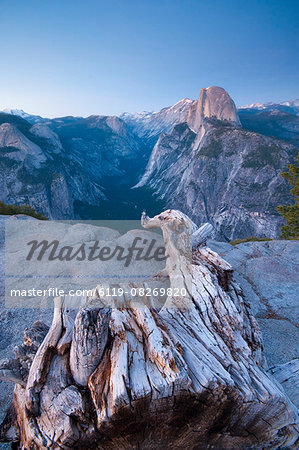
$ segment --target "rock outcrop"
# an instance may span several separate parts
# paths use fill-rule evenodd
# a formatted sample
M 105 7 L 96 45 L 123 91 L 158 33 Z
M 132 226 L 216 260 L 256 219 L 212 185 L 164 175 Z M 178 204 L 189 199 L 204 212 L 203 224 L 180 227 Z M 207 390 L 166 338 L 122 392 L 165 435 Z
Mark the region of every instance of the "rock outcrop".
M 85 119 L 75 118 L 57 119 L 32 125 L 21 117 L 1 113 L 0 118 L 0 200 L 8 204 L 29 204 L 48 217 L 54 219 L 94 218 L 97 212 L 109 207 L 105 206 L 115 194 L 114 189 L 121 185 L 123 189 L 137 181 L 140 166 L 145 167 L 143 161 L 145 149 L 140 140 L 130 131 L 125 123 L 119 117 L 92 116 Z M 111 201 L 110 210 L 114 207 Z M 111 181 L 113 176 L 113 188 Z
M 45 162 L 47 158 L 39 146 L 32 142 L 14 125 L 9 123 L 4 123 L 0 125 L 0 148 L 2 149 L 1 156 L 10 160 L 12 165 L 22 161 L 27 169 L 40 169 L 41 165 Z
M 174 126 L 187 120 L 190 109 L 196 102 L 188 98 L 185 98 L 169 107 L 164 108 L 159 111 L 151 112 L 145 111 L 137 114 L 125 113 L 121 115 L 121 117 L 133 131 L 136 134 L 144 141 L 149 143 L 153 147 L 161 133 L 169 133 L 173 130 Z
M 241 126 L 240 122 L 235 104 L 226 91 L 220 87 L 213 86 L 208 88 L 202 88 L 200 92 L 199 98 L 191 107 L 188 114 L 187 121 L 190 128 L 196 133 L 202 133 L 201 130 L 205 123 L 210 119 L 226 122 L 232 125 Z
M 208 245 L 211 249 L 219 254 L 233 266 L 235 279 L 241 286 L 246 298 L 250 300 L 251 310 L 257 320 L 263 336 L 264 350 L 267 360 L 270 366 L 282 364 L 299 357 L 299 350 L 298 346 L 299 338 L 298 292 L 299 241 L 274 240 L 274 241 L 240 243 L 235 246 L 222 242 L 208 241 Z
M 35 136 L 45 139 L 48 144 L 53 151 L 55 153 L 59 153 L 64 150 L 63 149 L 62 144 L 59 137 L 50 127 L 43 123 L 37 123 L 30 128 L 30 132 Z
M 66 309 L 62 299 L 57 298 L 52 326 L 36 352 L 29 371 L 21 371 L 21 378 L 15 388 L 13 404 L 2 426 L 0 439 L 18 442 L 21 448 L 152 448 L 213 447 L 220 448 L 296 448 L 298 441 L 298 427 L 296 409 L 274 377 L 266 371 L 260 331 L 240 288 L 233 278 L 233 267 L 208 248 L 194 245 L 191 262 L 184 250 L 192 233 L 200 243 L 198 227 L 187 217 L 178 211 L 168 210 L 151 219 L 143 215 L 142 224 L 147 229 L 161 227 L 168 256 L 166 271 L 171 287 L 182 285 L 189 291 L 188 302 L 182 294 L 175 298 L 170 291 L 164 307 L 160 309 L 145 306 L 117 309 L 95 307 L 95 298 L 90 298 L 91 303 L 78 311 Z M 5 365 L 6 376 L 11 366 L 12 373 L 21 361 L 17 353 L 15 361 Z M 32 341 L 27 338 L 22 354 L 28 350 Z M 193 288 L 190 292 L 186 276 L 189 272 Z M 41 336 L 32 329 L 29 336 Z M 98 289 L 98 301 L 104 298 Z
M 240 124 L 234 103 L 223 89 L 213 87 L 201 91 L 199 100 L 191 107 L 187 123 L 177 124 L 169 135 L 161 134 L 153 150 L 145 172 L 136 187 L 149 187 L 157 197 L 163 200 L 166 207 L 179 208 L 191 217 L 196 223 L 210 222 L 215 226 L 217 239 L 228 240 L 249 236 L 264 236 L 272 238 L 278 238 L 283 220 L 276 210 L 277 205 L 291 203 L 290 187 L 286 180 L 282 179 L 280 174 L 286 168 L 288 163 L 293 162 L 298 150 L 293 145 L 240 128 Z
M 4 216 L 0 215 L 0 357 L 5 368 L 8 361 L 11 360 L 14 349 L 19 347 L 20 339 L 20 331 L 25 330 L 25 336 L 34 322 L 44 321 L 50 326 L 52 319 L 52 311 L 48 309 L 41 310 L 37 309 L 15 308 L 7 308 L 5 302 L 5 250 L 4 246 L 5 230 L 5 220 L 34 220 L 30 217 L 21 215 L 15 216 Z M 11 402 L 13 391 L 13 384 L 5 381 L 5 372 L 2 372 L 2 376 L 0 380 L 0 421 L 2 421 Z M 29 343 L 26 337 L 24 342 Z M 35 352 L 36 348 L 37 342 L 35 345 Z M 22 361 L 20 365 L 22 366 Z

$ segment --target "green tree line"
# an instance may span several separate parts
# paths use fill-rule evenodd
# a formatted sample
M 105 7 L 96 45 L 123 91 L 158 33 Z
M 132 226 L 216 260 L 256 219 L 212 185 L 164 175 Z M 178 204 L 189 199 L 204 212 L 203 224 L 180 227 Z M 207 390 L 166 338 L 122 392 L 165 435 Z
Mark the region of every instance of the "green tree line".
M 9 215 L 22 214 L 26 215 L 42 220 L 47 220 L 47 217 L 42 214 L 41 213 L 36 211 L 34 208 L 27 204 L 20 205 L 6 204 L 1 201 L 0 202 L 0 215 Z
M 293 196 L 294 204 L 292 205 L 282 205 L 277 207 L 277 211 L 286 219 L 286 224 L 282 226 L 281 233 L 281 237 L 284 239 L 299 239 L 299 152 L 297 158 L 297 164 L 288 164 L 288 171 L 284 172 L 281 174 L 283 178 L 287 179 L 291 186 L 293 186 L 290 192 Z

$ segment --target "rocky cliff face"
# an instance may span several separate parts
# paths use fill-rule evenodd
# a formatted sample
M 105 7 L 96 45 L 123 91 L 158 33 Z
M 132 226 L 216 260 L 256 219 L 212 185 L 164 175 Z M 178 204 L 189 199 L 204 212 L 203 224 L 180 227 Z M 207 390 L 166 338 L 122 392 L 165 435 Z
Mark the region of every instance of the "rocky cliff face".
M 170 133 L 175 125 L 186 121 L 190 109 L 196 102 L 187 98 L 185 98 L 173 105 L 156 112 L 143 112 L 136 114 L 124 113 L 121 117 L 136 134 L 151 145 L 154 146 L 159 136 L 162 132 L 166 133 Z
M 200 92 L 199 98 L 191 107 L 188 113 L 187 122 L 190 128 L 196 133 L 200 133 L 205 124 L 210 119 L 226 122 L 232 125 L 240 126 L 240 122 L 235 104 L 228 94 L 223 88 L 213 86 L 208 88 L 202 88 Z
M 60 119 L 39 123 L 33 125 L 18 116 L 0 113 L 0 198 L 3 202 L 16 204 L 27 203 L 47 216 L 53 219 L 92 218 L 92 208 L 100 208 L 108 199 L 105 193 L 112 177 L 115 185 L 133 184 L 139 172 L 139 167 L 144 157 L 144 147 L 138 137 L 131 133 L 125 123 L 117 117 L 93 116 L 86 119 L 74 118 Z
M 190 109 L 187 123 L 177 125 L 169 135 L 162 134 L 154 148 L 146 170 L 137 187 L 148 186 L 152 188 L 155 194 L 163 199 L 167 207 L 179 207 L 197 222 L 210 221 L 215 227 L 218 238 L 226 240 L 253 235 L 258 236 L 279 237 L 282 221 L 275 208 L 280 204 L 290 202 L 290 188 L 287 182 L 281 178 L 280 174 L 295 157 L 297 150 L 293 145 L 241 129 L 234 103 L 223 89 L 212 87 L 202 91 L 198 101 Z

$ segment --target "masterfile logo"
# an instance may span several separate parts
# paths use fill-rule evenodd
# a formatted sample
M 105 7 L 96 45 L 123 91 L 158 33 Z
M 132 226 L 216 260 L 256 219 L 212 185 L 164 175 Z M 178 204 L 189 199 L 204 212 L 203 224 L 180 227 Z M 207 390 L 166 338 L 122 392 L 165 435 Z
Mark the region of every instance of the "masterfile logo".
M 134 258 L 137 261 L 148 261 L 152 259 L 159 261 L 163 261 L 166 259 L 164 246 L 156 247 L 157 239 L 143 239 L 140 237 L 135 237 L 132 243 L 128 248 L 118 245 L 112 247 L 107 245 L 101 246 L 97 239 L 92 245 L 83 243 L 78 246 L 61 246 L 57 239 L 50 242 L 46 240 L 39 241 L 35 240 L 26 243 L 31 248 L 25 260 L 32 261 L 35 257 L 37 261 L 41 261 L 45 257 L 50 261 L 54 261 L 58 260 L 63 261 L 93 261 L 97 260 L 106 261 L 112 260 L 115 258 L 119 261 L 123 261 L 125 268 L 129 266 Z
M 95 307 L 130 307 L 142 304 L 148 306 L 161 307 L 168 296 L 176 297 L 187 294 L 184 292 L 171 291 L 169 280 L 165 272 L 167 257 L 162 233 L 144 230 L 138 221 L 90 221 L 86 222 L 66 221 L 40 221 L 28 219 L 23 221 L 13 220 L 6 221 L 5 238 L 5 291 L 6 307 L 16 307 L 29 308 L 52 307 L 54 297 L 65 297 L 65 305 L 69 307 L 80 307 L 92 304 Z

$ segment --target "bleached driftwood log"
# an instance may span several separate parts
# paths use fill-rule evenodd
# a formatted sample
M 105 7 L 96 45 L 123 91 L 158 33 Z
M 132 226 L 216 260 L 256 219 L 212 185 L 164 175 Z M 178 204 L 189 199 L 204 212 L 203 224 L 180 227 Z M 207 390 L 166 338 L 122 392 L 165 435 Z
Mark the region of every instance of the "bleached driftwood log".
M 217 448 L 226 449 L 296 448 L 298 429 L 296 410 L 275 378 L 265 370 L 260 332 L 239 287 L 232 278 L 233 268 L 209 248 L 193 245 L 192 262 L 186 253 L 187 236 L 198 231 L 192 222 L 179 211 L 169 210 L 151 219 L 143 215 L 142 222 L 146 228 L 161 227 L 168 255 L 166 267 L 171 285 L 190 287 L 184 274 L 190 269 L 192 287 L 188 305 L 183 300 L 167 301 L 160 311 L 146 307 L 123 309 L 83 308 L 76 313 L 65 309 L 58 298 L 52 325 L 31 363 L 30 371 L 17 379 L 12 406 L 2 426 L 1 439 L 18 441 L 21 449 L 53 448 L 146 449 Z M 198 243 L 202 242 L 197 232 Z

